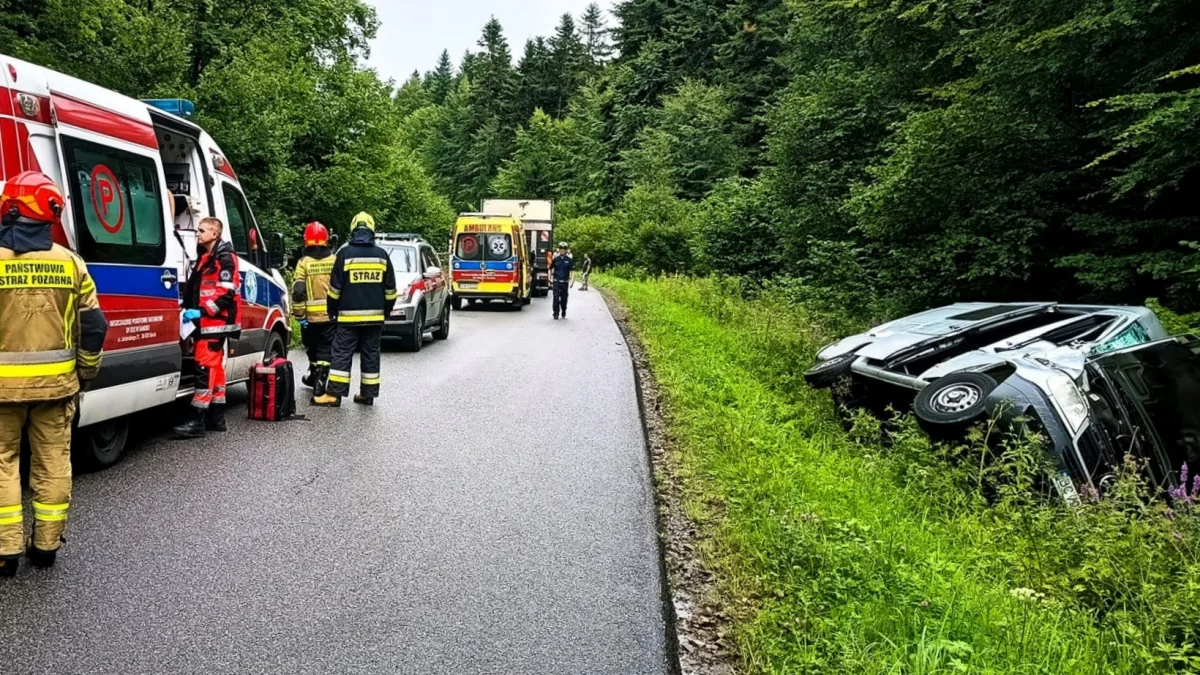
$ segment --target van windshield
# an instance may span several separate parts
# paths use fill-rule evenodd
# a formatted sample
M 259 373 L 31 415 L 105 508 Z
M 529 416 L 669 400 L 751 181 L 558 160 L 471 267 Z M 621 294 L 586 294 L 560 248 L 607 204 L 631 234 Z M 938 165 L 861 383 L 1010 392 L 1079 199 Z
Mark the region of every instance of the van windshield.
M 455 255 L 462 260 L 475 261 L 500 261 L 507 260 L 513 255 L 511 238 L 509 234 L 489 234 L 463 233 L 458 235 L 456 242 Z

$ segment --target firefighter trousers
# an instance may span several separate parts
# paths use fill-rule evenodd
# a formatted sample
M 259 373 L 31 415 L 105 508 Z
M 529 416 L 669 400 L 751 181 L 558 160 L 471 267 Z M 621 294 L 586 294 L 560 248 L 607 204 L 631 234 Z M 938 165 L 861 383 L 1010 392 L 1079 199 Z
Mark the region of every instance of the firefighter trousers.
M 33 496 L 33 547 L 43 551 L 53 551 L 59 548 L 68 513 L 72 480 L 70 453 L 72 428 L 76 407 L 76 397 L 33 403 L 0 404 L 0 558 L 18 557 L 24 549 L 22 498 L 19 467 L 22 431 L 28 429 L 31 449 L 30 486 Z
M 354 351 L 360 351 L 360 367 L 361 375 L 360 392 L 364 397 L 375 398 L 379 395 L 380 381 L 381 343 L 382 325 L 355 325 L 337 324 L 333 343 L 332 362 L 328 380 L 327 393 L 336 396 L 346 396 L 349 392 Z
M 206 409 L 214 404 L 223 406 L 226 402 L 225 337 L 198 339 L 195 344 L 196 381 L 192 404 L 195 408 Z
M 553 314 L 555 317 L 562 316 L 566 316 L 569 288 L 569 282 L 556 280 L 552 282 L 553 288 Z
M 332 346 L 336 325 L 329 322 L 320 323 L 310 323 L 301 330 L 301 338 L 304 345 L 310 366 L 331 366 Z

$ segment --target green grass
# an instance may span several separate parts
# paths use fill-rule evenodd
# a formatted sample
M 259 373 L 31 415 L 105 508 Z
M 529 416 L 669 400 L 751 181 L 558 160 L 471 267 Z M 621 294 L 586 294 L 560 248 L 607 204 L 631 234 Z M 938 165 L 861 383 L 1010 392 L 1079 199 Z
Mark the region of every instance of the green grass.
M 630 281 L 605 276 L 596 280 L 625 304 L 665 398 L 669 427 L 678 444 L 672 459 L 684 481 L 685 509 L 706 534 L 705 563 L 715 572 L 743 665 L 753 673 L 1116 673 L 1181 672 L 1200 668 L 1200 578 L 1196 518 L 1181 512 L 1172 520 L 1136 496 L 1137 476 L 1126 478 L 1130 496 L 1073 509 L 1029 496 L 1029 444 L 1011 446 L 999 469 L 984 468 L 981 442 L 974 449 L 933 447 L 910 423 L 902 423 L 885 450 L 876 425 L 862 424 L 846 434 L 835 416 L 828 394 L 805 388 L 802 377 L 817 348 L 836 337 L 825 332 L 826 320 L 773 295 L 745 301 L 715 281 L 676 279 Z

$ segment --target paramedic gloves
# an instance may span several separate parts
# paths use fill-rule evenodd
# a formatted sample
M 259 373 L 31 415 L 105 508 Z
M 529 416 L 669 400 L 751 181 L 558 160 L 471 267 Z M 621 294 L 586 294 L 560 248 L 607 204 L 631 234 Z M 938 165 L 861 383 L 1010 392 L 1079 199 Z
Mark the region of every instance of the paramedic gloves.
M 200 310 L 196 309 L 188 309 L 183 312 L 183 317 L 182 317 L 184 321 L 194 321 L 200 318 L 201 314 Z

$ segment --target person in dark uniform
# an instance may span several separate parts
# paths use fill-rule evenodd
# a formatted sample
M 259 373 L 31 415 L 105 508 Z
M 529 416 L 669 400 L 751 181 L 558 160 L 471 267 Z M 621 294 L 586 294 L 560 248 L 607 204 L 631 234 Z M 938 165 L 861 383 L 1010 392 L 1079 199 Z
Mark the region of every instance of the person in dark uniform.
M 561 317 L 566 319 L 569 289 L 573 282 L 573 258 L 566 242 L 559 242 L 558 250 L 551 262 L 551 273 L 553 292 L 553 317 L 556 321 Z
M 337 407 L 350 389 L 353 354 L 359 350 L 361 374 L 360 393 L 354 396 L 354 403 L 372 405 L 380 390 L 381 335 L 385 317 L 390 314 L 398 298 L 394 268 L 390 256 L 375 243 L 375 221 L 368 213 L 360 213 L 353 219 L 351 241 L 338 252 L 330 276 L 330 284 L 326 299 L 327 314 L 336 325 L 326 394 L 312 399 L 312 405 Z

